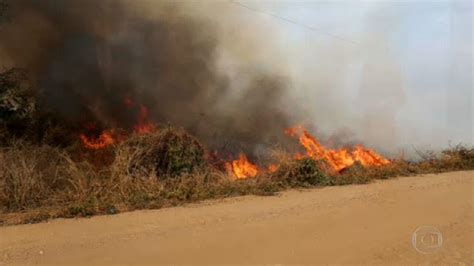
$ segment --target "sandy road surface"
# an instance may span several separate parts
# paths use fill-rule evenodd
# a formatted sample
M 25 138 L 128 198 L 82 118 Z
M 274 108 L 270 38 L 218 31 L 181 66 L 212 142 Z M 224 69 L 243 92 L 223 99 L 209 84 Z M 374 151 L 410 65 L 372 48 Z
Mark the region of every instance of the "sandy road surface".
M 80 264 L 97 265 L 179 263 L 269 263 L 273 264 L 300 263 L 308 264 L 325 263 L 405 263 L 473 264 L 473 190 L 474 172 L 456 172 L 446 174 L 394 179 L 365 185 L 325 188 L 300 191 L 289 191 L 273 197 L 261 197 L 249 196 L 152 211 L 140 211 L 110 216 L 101 216 L 88 219 L 60 219 L 41 224 L 0 227 L 0 264 L 10 265 L 15 264 Z M 425 255 L 417 252 L 412 246 L 412 233 L 420 225 L 436 226 L 443 235 L 442 247 L 435 253 Z

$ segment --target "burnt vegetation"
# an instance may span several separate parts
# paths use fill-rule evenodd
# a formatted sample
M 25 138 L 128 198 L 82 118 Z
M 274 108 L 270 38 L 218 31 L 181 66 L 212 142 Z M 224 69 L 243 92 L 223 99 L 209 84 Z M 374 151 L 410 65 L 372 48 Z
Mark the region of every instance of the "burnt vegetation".
M 226 80 L 213 71 L 208 59 L 213 57 L 215 43 L 213 38 L 204 39 L 194 32 L 197 26 L 191 20 L 176 24 L 175 20 L 152 22 L 132 17 L 132 28 L 114 29 L 100 33 L 93 33 L 88 19 L 72 20 L 78 14 L 65 12 L 71 16 L 63 28 L 56 29 L 65 39 L 42 45 L 52 50 L 58 49 L 61 53 L 51 56 L 50 51 L 33 57 L 29 69 L 13 68 L 0 70 L 0 223 L 7 224 L 28 222 L 32 223 L 56 217 L 71 217 L 109 214 L 143 208 L 159 208 L 208 199 L 251 194 L 260 195 L 272 195 L 285 189 L 368 183 L 373 180 L 421 174 L 474 169 L 474 151 L 472 147 L 456 146 L 439 153 L 424 152 L 416 162 L 398 158 L 385 165 L 368 167 L 357 162 L 339 172 L 332 172 L 327 162 L 306 157 L 296 158 L 285 151 L 275 151 L 278 167 L 273 171 L 258 171 L 257 176 L 238 180 L 226 170 L 225 159 L 214 152 L 228 152 L 251 151 L 258 144 L 279 140 L 265 134 L 269 132 L 279 136 L 284 127 L 288 126 L 286 115 L 278 110 L 278 96 L 283 87 L 277 78 L 262 75 L 248 86 L 264 88 L 255 95 L 245 95 L 244 108 L 229 111 L 225 116 L 213 105 L 226 91 Z M 114 125 L 114 141 L 99 149 L 85 148 L 79 136 L 84 130 L 83 121 L 95 121 L 98 125 L 88 126 L 88 130 L 97 136 L 108 126 Z M 32 12 L 39 12 L 44 20 L 55 22 L 63 20 L 60 14 L 48 5 L 35 1 L 20 0 Z M 104 48 L 102 41 L 108 37 L 109 31 L 123 32 L 106 54 L 126 56 L 101 58 L 100 53 L 88 58 L 83 56 Z M 135 101 L 149 103 L 159 102 L 151 112 L 153 123 L 146 121 L 138 104 L 128 101 L 123 105 L 122 95 L 133 96 Z M 149 51 L 157 42 L 164 50 L 160 56 L 150 57 L 133 51 Z M 7 5 L 0 1 L 0 22 L 7 22 L 9 18 Z M 136 116 L 147 125 L 130 134 Z M 123 9 L 104 0 L 97 12 L 106 6 L 122 14 Z M 0 47 L 15 54 L 11 43 L 19 40 L 12 37 Z M 105 71 L 99 63 L 109 60 L 123 60 L 127 62 L 109 62 L 113 67 Z M 81 36 L 79 46 L 76 37 L 64 37 L 71 27 Z M 154 83 L 169 89 L 150 91 Z M 117 17 L 105 17 L 108 23 L 116 22 Z M 73 7 L 60 6 L 61 10 L 72 12 Z M 181 33 L 179 38 L 170 33 L 170 29 Z M 87 8 L 96 1 L 82 1 Z M 148 36 L 136 36 L 133 32 L 145 32 Z M 132 64 L 138 60 L 144 60 L 144 66 Z M 141 37 L 146 37 L 149 43 L 141 43 Z M 132 67 L 117 69 L 127 63 Z M 184 46 L 173 46 L 176 41 Z M 129 112 L 122 111 L 131 105 Z M 176 78 L 173 73 L 182 73 Z M 200 110 L 209 110 L 205 115 Z M 167 87 L 171 83 L 178 85 Z

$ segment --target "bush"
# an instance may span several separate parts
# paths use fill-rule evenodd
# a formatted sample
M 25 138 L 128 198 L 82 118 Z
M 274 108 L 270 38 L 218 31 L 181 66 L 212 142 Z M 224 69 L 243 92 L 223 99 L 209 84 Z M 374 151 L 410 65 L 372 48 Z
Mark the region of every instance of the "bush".
M 113 167 L 117 173 L 133 176 L 150 176 L 152 173 L 161 179 L 172 178 L 197 171 L 202 170 L 207 166 L 206 153 L 202 145 L 192 136 L 186 133 L 184 130 L 169 127 L 149 134 L 133 136 L 123 143 L 118 146 L 116 152 L 116 158 Z
M 293 160 L 280 165 L 279 169 L 273 174 L 276 180 L 284 181 L 287 184 L 293 187 L 297 186 L 301 186 L 306 187 L 311 186 L 328 185 L 329 177 L 325 173 L 323 169 L 323 164 L 310 158 L 304 158 L 299 160 Z
M 433 172 L 438 173 L 447 171 L 462 170 L 474 170 L 474 148 L 458 145 L 442 151 L 440 154 L 432 151 L 428 151 L 422 152 L 417 151 L 419 156 L 421 157 L 421 161 L 417 163 L 417 167 L 419 172 L 424 173 Z
M 455 170 L 457 169 L 470 170 L 474 169 L 474 148 L 469 148 L 459 145 L 455 146 L 455 147 L 442 151 L 443 156 L 441 160 L 442 164 L 440 166 L 448 169 Z
M 201 169 L 206 164 L 205 155 L 205 151 L 202 145 L 192 136 L 188 134 L 182 129 L 177 130 L 172 128 L 167 128 L 160 132 L 161 133 L 158 139 L 154 142 L 154 146 L 152 149 L 152 156 L 154 161 L 155 169 L 158 175 L 165 176 L 177 176 L 186 173 L 190 173 L 197 169 Z
M 333 185 L 360 184 L 363 184 L 369 182 L 372 178 L 367 168 L 362 165 L 361 163 L 357 162 L 355 162 L 355 163 L 347 168 L 343 169 L 338 175 L 334 175 L 331 180 L 330 184 Z
M 24 135 L 28 128 L 28 126 L 32 124 L 36 108 L 36 102 L 30 82 L 28 81 L 26 72 L 22 69 L 14 68 L 0 73 L 0 142 L 4 143 L 12 138 Z

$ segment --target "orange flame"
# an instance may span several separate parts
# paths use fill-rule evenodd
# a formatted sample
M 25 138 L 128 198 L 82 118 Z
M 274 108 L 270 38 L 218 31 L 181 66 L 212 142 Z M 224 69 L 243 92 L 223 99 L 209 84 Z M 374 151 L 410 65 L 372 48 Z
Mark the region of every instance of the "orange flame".
M 374 151 L 365 148 L 359 145 L 351 153 L 349 150 L 345 149 L 334 150 L 328 149 L 323 146 L 301 126 L 297 126 L 285 130 L 286 134 L 292 137 L 297 137 L 301 145 L 305 148 L 307 156 L 317 160 L 325 160 L 331 168 L 337 172 L 352 165 L 357 161 L 366 166 L 381 166 L 389 163 L 390 162 Z M 301 155 L 297 155 L 297 159 L 301 158 Z
M 88 137 L 84 134 L 80 134 L 80 138 L 85 147 L 91 149 L 101 149 L 111 145 L 122 140 L 124 136 L 118 136 L 121 138 L 116 138 L 113 133 L 114 129 L 103 131 L 100 136 L 96 138 L 92 138 Z M 137 124 L 133 127 L 134 132 L 140 134 L 144 134 L 152 132 L 157 129 L 154 125 L 148 121 L 148 109 L 144 106 L 140 105 L 139 115 L 137 119 Z M 134 103 L 128 98 L 124 98 L 124 102 L 125 106 L 130 107 Z M 90 130 L 95 128 L 95 123 L 89 123 L 84 126 Z
M 277 171 L 279 167 L 280 166 L 276 164 L 272 164 L 268 166 L 267 169 L 269 173 L 273 173 Z
M 80 138 L 84 145 L 86 147 L 90 149 L 102 149 L 115 143 L 115 141 L 113 137 L 112 132 L 108 131 L 103 131 L 99 137 L 97 138 L 89 138 L 85 135 L 84 134 L 80 134 Z
M 138 117 L 138 121 L 136 125 L 134 127 L 135 132 L 139 134 L 144 134 L 152 132 L 155 130 L 155 126 L 148 121 L 148 109 L 144 106 L 140 106 L 140 113 Z
M 363 165 L 366 166 L 370 166 L 372 165 L 379 166 L 391 163 L 389 161 L 373 151 L 365 148 L 360 145 L 356 147 L 354 151 L 352 151 L 352 156 Z
M 233 174 L 237 179 L 243 179 L 247 178 L 254 177 L 257 175 L 258 171 L 257 166 L 248 161 L 247 157 L 242 153 L 239 154 L 239 159 L 231 161 L 226 163 L 225 166 L 226 169 L 229 174 Z

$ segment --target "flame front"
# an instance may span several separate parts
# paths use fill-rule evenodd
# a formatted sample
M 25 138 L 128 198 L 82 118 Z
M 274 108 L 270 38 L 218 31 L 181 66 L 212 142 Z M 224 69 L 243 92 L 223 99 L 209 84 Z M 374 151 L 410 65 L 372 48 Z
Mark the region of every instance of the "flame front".
M 305 148 L 307 156 L 317 160 L 325 160 L 334 171 L 338 172 L 352 165 L 357 161 L 361 163 L 364 166 L 381 166 L 389 163 L 390 162 L 374 151 L 363 147 L 359 145 L 352 151 L 345 149 L 334 150 L 325 148 L 310 134 L 302 126 L 297 126 L 285 130 L 285 133 L 290 136 L 298 138 L 299 142 Z M 299 154 L 297 159 L 302 157 Z
M 88 137 L 84 134 L 80 134 L 79 136 L 84 146 L 89 149 L 93 149 L 97 150 L 105 148 L 117 142 L 119 142 L 123 139 L 124 135 L 117 136 L 112 133 L 116 130 L 114 129 L 102 131 L 102 134 L 95 138 Z M 141 105 L 139 107 L 139 113 L 137 119 L 137 123 L 133 127 L 133 131 L 138 134 L 145 134 L 153 132 L 157 129 L 155 125 L 151 123 L 148 119 L 148 110 L 145 106 Z M 124 106 L 128 109 L 132 108 L 134 106 L 134 102 L 128 97 L 124 97 L 123 102 Z M 84 126 L 89 130 L 94 129 L 96 127 L 95 123 L 89 123 Z
M 144 134 L 152 132 L 155 130 L 155 126 L 151 123 L 148 120 L 148 109 L 144 106 L 140 106 L 140 112 L 138 117 L 138 121 L 137 123 L 134 127 L 135 132 L 139 134 Z
M 352 156 L 363 165 L 366 166 L 370 166 L 372 165 L 379 166 L 391 163 L 389 161 L 373 151 L 365 148 L 359 145 L 355 149 L 352 153 Z
M 239 159 L 228 162 L 225 165 L 226 169 L 229 174 L 233 174 L 237 179 L 243 179 L 257 176 L 258 170 L 257 166 L 251 163 L 243 153 L 239 153 Z
M 83 134 L 80 134 L 80 138 L 84 145 L 86 147 L 90 149 L 102 149 L 115 143 L 115 140 L 111 131 L 103 131 L 99 137 L 97 138 L 90 138 Z
M 294 157 L 297 160 L 307 157 L 317 160 L 324 160 L 334 172 L 338 172 L 358 162 L 364 166 L 381 166 L 391 163 L 374 151 L 359 145 L 352 150 L 344 149 L 328 149 L 322 145 L 305 129 L 300 125 L 295 127 L 286 129 L 285 133 L 290 136 L 298 139 L 300 144 L 304 147 L 307 155 L 296 153 Z M 242 179 L 254 177 L 259 173 L 258 167 L 247 159 L 246 154 L 240 153 L 238 159 L 224 163 L 228 173 L 238 179 Z M 89 149 L 99 150 L 122 141 L 125 136 L 114 134 L 114 129 L 105 130 L 97 137 L 89 137 L 84 134 L 79 135 L 80 139 L 85 147 Z M 140 112 L 136 124 L 133 128 L 137 134 L 144 134 L 152 132 L 157 129 L 153 124 L 148 121 L 148 111 L 146 107 L 140 105 Z M 279 169 L 279 164 L 271 164 L 261 170 L 268 173 L 274 173 Z M 95 124 L 86 127 L 94 129 Z

